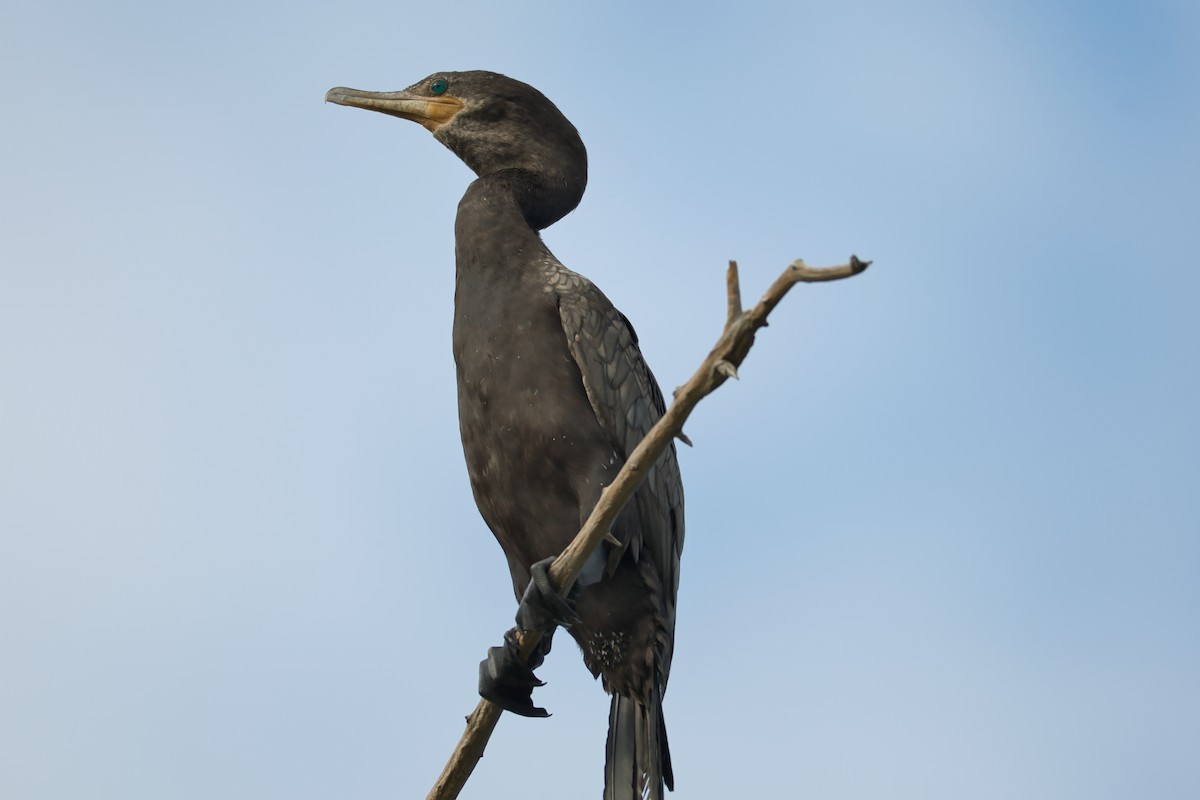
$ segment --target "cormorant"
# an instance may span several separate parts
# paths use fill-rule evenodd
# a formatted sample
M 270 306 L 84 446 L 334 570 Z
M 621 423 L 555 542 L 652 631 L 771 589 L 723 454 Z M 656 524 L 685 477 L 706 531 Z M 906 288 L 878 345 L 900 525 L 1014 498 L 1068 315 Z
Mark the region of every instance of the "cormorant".
M 665 411 L 664 398 L 641 353 L 631 323 L 590 280 L 564 266 L 543 243 L 538 233 L 576 208 L 586 187 L 587 154 L 577 131 L 553 103 L 533 87 L 497 73 L 472 71 L 435 73 L 402 91 L 382 93 L 336 88 L 325 95 L 328 102 L 377 111 L 420 123 L 478 174 L 459 203 L 456 224 L 456 282 L 453 339 L 461 434 L 472 489 L 480 512 L 506 554 L 516 596 L 523 599 L 517 621 L 563 622 L 582 649 L 585 664 L 611 695 L 604 798 L 661 798 L 663 785 L 674 787 L 661 704 L 672 660 L 680 556 L 684 538 L 683 490 L 674 446 L 660 459 L 611 529 L 620 546 L 605 541 L 589 563 L 571 596 L 575 614 L 556 597 L 542 597 L 547 583 L 530 579 L 569 543 L 633 449 Z M 518 713 L 541 716 L 528 695 L 537 681 L 524 665 L 501 664 L 501 675 L 482 676 L 480 692 Z

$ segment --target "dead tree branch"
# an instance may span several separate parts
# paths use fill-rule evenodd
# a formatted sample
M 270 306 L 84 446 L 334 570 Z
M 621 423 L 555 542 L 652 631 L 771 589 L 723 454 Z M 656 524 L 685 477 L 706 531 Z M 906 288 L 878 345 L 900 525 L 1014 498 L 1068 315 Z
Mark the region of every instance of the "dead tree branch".
M 549 570 L 550 578 L 559 592 L 565 595 L 574 583 L 591 553 L 606 536 L 620 511 L 674 437 L 688 442 L 681 429 L 697 403 L 731 377 L 737 378 L 737 371 L 752 345 L 756 331 L 766 326 L 768 315 L 795 283 L 840 280 L 863 272 L 871 263 L 852 256 L 847 264 L 825 268 L 812 268 L 798 260 L 789 265 L 753 308 L 743 312 L 736 262 L 731 260 L 727 274 L 727 317 L 721 337 L 690 380 L 675 390 L 674 400 L 665 414 L 631 453 L 615 479 L 605 490 L 583 527 L 571 543 L 555 560 Z M 454 752 L 426 800 L 455 800 L 480 758 L 502 712 L 497 705 L 482 699 L 467 719 L 467 727 Z M 540 631 L 519 634 L 522 655 L 529 657 L 540 638 Z

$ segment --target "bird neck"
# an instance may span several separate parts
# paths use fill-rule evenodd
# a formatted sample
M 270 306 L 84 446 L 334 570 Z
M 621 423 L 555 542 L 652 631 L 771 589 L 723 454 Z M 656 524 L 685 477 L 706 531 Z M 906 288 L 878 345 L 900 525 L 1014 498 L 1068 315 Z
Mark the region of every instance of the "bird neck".
M 518 180 L 514 186 L 513 175 L 496 173 L 479 178 L 470 185 L 460 201 L 455 225 L 456 257 L 460 284 L 464 279 L 486 286 L 494 281 L 508 281 L 522 273 L 527 260 L 545 249 L 537 230 L 529 220 L 529 210 L 522 201 L 523 188 Z
M 494 201 L 505 195 L 510 196 L 527 224 L 534 231 L 543 230 L 559 220 L 576 208 L 582 197 L 586 177 L 563 170 L 551 173 L 535 172 L 529 170 L 513 168 L 486 173 L 474 182 L 464 197 L 464 201 L 475 191 L 481 191 L 492 197 Z

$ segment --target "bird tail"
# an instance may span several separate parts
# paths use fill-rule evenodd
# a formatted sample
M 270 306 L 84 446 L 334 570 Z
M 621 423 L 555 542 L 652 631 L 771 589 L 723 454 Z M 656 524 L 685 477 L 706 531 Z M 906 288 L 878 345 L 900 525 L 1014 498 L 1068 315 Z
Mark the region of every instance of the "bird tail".
M 611 701 L 605 772 L 604 800 L 663 800 L 663 786 L 673 791 L 673 776 L 660 694 L 656 687 L 646 705 L 638 699 L 613 693 Z

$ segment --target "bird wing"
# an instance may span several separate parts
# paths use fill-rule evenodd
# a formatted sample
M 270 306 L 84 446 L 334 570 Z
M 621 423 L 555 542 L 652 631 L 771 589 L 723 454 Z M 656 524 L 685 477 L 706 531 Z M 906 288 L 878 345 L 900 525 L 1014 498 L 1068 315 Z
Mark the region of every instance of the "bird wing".
M 632 324 L 589 279 L 559 265 L 560 272 L 554 281 L 560 314 L 569 349 L 580 370 L 586 392 L 595 415 L 617 454 L 624 460 L 667 410 L 662 393 L 643 357 Z M 651 470 L 633 500 L 637 515 L 623 513 L 612 532 L 639 561 L 648 548 L 661 582 L 663 598 L 672 622 L 678 584 L 679 562 L 684 539 L 683 489 L 675 448 L 673 442 Z

